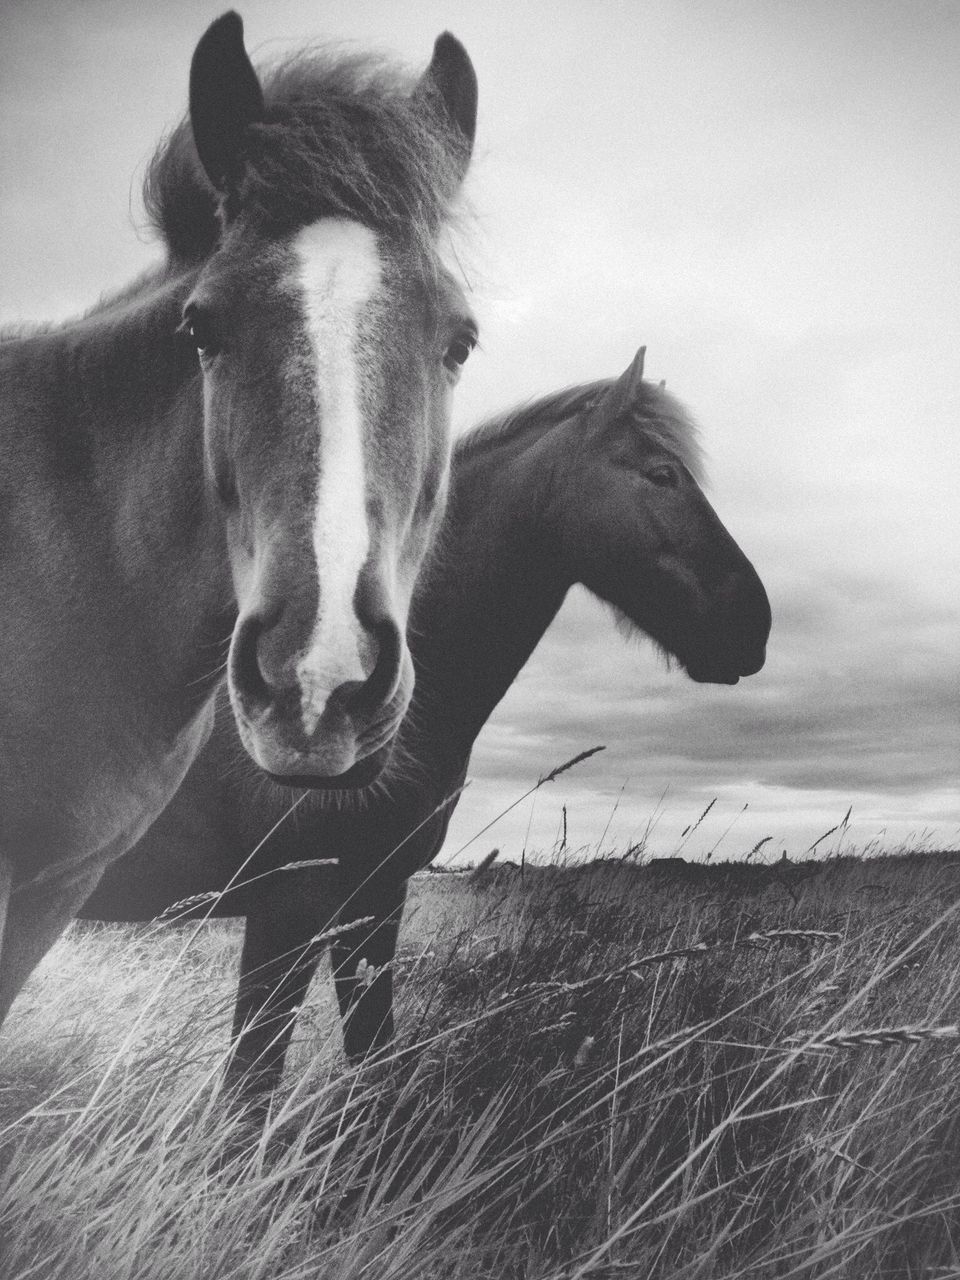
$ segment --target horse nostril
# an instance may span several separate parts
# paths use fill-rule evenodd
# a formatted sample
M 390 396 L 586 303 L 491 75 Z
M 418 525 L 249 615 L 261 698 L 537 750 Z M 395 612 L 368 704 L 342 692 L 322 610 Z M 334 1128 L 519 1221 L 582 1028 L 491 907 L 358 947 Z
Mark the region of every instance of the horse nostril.
M 394 696 L 399 678 L 402 654 L 402 642 L 399 630 L 391 620 L 387 619 L 372 625 L 370 629 L 377 656 L 373 671 L 365 682 L 354 687 L 345 700 L 345 706 L 354 715 L 371 716 Z
M 234 684 L 250 706 L 269 704 L 274 693 L 261 665 L 259 646 L 262 638 L 276 623 L 279 617 L 279 609 L 267 617 L 255 614 L 249 616 L 238 623 L 232 648 L 232 663 L 231 672 Z

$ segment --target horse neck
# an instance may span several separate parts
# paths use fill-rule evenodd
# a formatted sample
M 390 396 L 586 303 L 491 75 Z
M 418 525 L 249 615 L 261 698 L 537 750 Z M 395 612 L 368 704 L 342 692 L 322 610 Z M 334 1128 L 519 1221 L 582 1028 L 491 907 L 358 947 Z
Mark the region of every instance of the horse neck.
M 213 666 L 214 642 L 222 638 L 222 613 L 228 602 L 222 525 L 207 496 L 204 478 L 201 386 L 195 354 L 175 334 L 182 304 L 193 278 L 160 276 L 148 281 L 65 328 L 46 335 L 62 372 L 61 403 L 72 411 L 47 414 L 47 455 L 59 470 L 58 485 L 71 495 L 62 509 L 69 536 L 101 557 L 99 567 L 116 600 L 117 623 L 126 641 L 148 660 L 141 673 L 146 695 L 179 716 L 170 691 L 190 686 L 188 701 L 195 705 L 207 691 L 189 683 L 200 676 L 199 665 Z
M 550 504 L 552 476 L 557 465 L 555 437 L 549 431 L 532 428 L 521 437 L 491 441 L 455 460 L 450 500 L 437 555 L 415 597 L 411 646 L 417 671 L 417 685 L 410 720 L 417 738 L 414 755 L 444 759 L 450 773 L 462 768 L 481 729 L 526 662 L 558 610 L 572 581 L 547 531 L 543 514 Z

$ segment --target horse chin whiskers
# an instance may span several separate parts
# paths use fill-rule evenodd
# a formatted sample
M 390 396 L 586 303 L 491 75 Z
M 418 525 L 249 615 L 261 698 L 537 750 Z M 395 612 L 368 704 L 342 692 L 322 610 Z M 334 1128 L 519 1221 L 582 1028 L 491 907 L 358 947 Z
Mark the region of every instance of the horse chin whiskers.
M 429 774 L 413 753 L 397 738 L 394 743 L 389 759 L 380 775 L 368 784 L 355 788 L 333 788 L 316 791 L 312 796 L 313 802 L 319 810 L 362 813 L 384 802 L 392 802 L 401 790 L 411 787 L 425 787 L 429 780 Z
M 667 671 L 671 671 L 683 665 L 682 659 L 663 641 L 650 634 L 641 624 L 636 621 L 621 607 L 609 601 L 603 601 L 612 615 L 618 633 L 625 641 L 641 645 L 650 643 Z

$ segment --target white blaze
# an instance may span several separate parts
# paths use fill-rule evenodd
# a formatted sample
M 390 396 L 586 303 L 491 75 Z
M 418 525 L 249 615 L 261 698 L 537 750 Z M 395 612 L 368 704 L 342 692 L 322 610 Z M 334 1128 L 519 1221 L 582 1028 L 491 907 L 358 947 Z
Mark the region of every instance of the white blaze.
M 370 547 L 366 513 L 362 414 L 363 370 L 359 357 L 357 338 L 361 312 L 376 294 L 381 282 L 381 265 L 374 232 L 346 219 L 325 218 L 299 232 L 293 244 L 296 261 L 294 285 L 303 305 L 305 325 L 315 365 L 315 395 L 318 408 L 318 474 L 313 531 L 313 542 L 319 586 L 319 611 L 312 635 L 297 664 L 305 733 L 312 735 L 333 690 L 346 681 L 365 679 L 363 636 L 354 611 L 354 593 Z

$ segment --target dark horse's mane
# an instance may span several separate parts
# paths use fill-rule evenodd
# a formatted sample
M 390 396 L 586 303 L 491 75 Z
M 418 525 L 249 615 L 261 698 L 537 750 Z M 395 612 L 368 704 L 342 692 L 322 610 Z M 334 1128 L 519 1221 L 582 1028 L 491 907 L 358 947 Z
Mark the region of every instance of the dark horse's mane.
M 249 127 L 245 175 L 236 197 L 238 206 L 274 227 L 292 229 L 323 216 L 338 215 L 355 219 L 381 233 L 397 235 L 429 255 L 440 227 L 448 220 L 467 154 L 438 101 L 421 93 L 411 96 L 417 80 L 367 54 L 347 56 L 312 51 L 293 56 L 264 77 L 265 120 Z M 188 120 L 183 121 L 162 141 L 150 163 L 144 185 L 144 201 L 149 220 L 162 237 L 173 262 L 190 265 L 211 253 L 220 235 L 219 200 L 201 170 Z
M 456 440 L 455 451 L 458 461 L 464 461 L 495 446 L 518 438 L 528 431 L 551 428 L 572 417 L 590 410 L 614 384 L 615 379 L 602 379 L 594 382 L 576 385 L 527 402 L 484 421 Z M 703 457 L 695 421 L 682 404 L 661 385 L 650 382 L 640 382 L 629 407 L 631 419 L 644 434 L 676 456 L 700 484 L 704 473 Z

